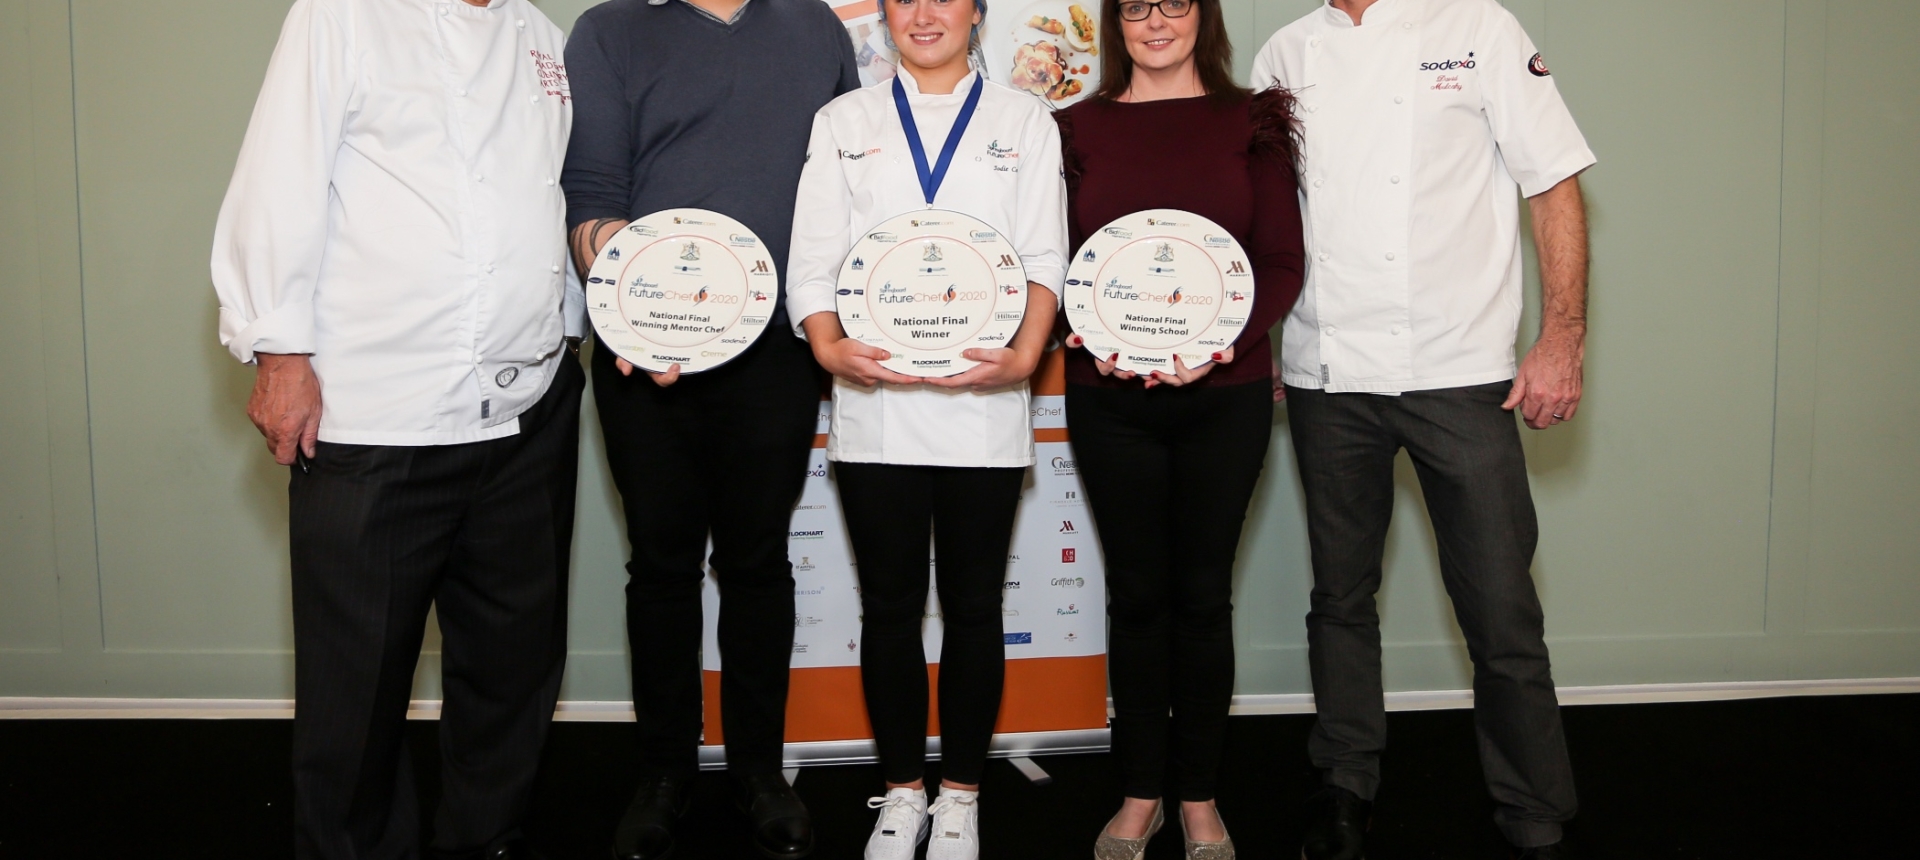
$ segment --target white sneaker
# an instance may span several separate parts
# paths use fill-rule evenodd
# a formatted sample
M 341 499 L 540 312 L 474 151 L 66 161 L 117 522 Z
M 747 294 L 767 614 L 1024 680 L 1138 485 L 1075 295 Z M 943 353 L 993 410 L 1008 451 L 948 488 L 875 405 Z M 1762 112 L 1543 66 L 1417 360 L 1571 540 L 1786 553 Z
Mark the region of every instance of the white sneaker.
M 979 860 L 978 817 L 978 792 L 966 791 L 941 787 L 939 798 L 932 803 L 931 812 L 932 833 L 926 856 L 927 860 Z
M 884 797 L 869 798 L 868 807 L 881 810 L 864 852 L 864 860 L 913 860 L 917 846 L 928 836 L 928 802 L 924 789 L 892 788 Z

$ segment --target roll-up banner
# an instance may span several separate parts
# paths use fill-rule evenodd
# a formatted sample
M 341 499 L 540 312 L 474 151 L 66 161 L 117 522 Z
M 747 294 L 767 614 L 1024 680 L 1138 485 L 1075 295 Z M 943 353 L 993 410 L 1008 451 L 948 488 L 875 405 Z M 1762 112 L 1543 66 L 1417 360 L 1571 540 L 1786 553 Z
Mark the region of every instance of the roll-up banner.
M 1064 405 L 1064 349 L 1048 352 L 1033 380 L 1032 407 L 1036 461 L 1027 478 L 1011 543 L 1004 587 L 1003 622 L 1007 661 L 1004 697 L 993 746 L 996 757 L 1107 749 L 1105 590 L 1102 560 L 1067 436 Z M 831 403 L 823 401 L 805 489 L 791 519 L 789 553 L 795 569 L 796 596 L 785 756 L 789 765 L 875 761 L 876 755 L 860 682 L 861 609 L 853 556 L 825 452 Z M 1057 109 L 1077 101 L 1097 88 L 1097 4 L 1054 0 L 995 0 L 983 25 L 980 55 L 989 80 L 1033 94 Z M 866 86 L 893 78 L 897 61 L 873 0 L 826 0 L 846 25 Z M 705 707 L 703 767 L 724 766 L 723 729 L 719 715 L 720 661 L 716 635 L 721 596 L 711 571 L 703 586 Z M 923 634 L 931 683 L 937 681 L 942 628 L 937 594 L 931 588 Z M 937 691 L 930 710 L 929 754 L 938 754 Z

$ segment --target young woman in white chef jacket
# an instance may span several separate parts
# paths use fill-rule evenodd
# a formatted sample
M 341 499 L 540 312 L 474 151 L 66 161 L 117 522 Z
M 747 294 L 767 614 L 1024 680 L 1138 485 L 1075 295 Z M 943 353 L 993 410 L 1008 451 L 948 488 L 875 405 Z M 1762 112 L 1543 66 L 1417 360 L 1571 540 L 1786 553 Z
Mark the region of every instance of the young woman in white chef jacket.
M 929 839 L 928 860 L 973 860 L 978 857 L 978 789 L 1005 677 L 1001 605 L 1008 548 L 1026 470 L 1034 462 L 1028 384 L 1051 332 L 1067 264 L 1066 202 L 1058 131 L 1045 105 L 1033 97 L 980 79 L 972 66 L 985 0 L 879 0 L 881 13 L 900 56 L 898 84 L 917 127 L 930 177 L 976 83 L 982 89 L 942 181 L 927 193 L 890 80 L 841 96 L 817 113 L 798 196 L 787 277 L 789 315 L 821 365 L 835 376 L 829 451 L 856 559 L 863 607 L 862 681 L 888 791 L 869 803 L 880 811 L 865 853 L 867 860 L 910 860 L 919 841 Z M 979 365 L 950 378 L 910 378 L 881 367 L 889 353 L 847 337 L 836 314 L 836 281 L 843 261 L 856 241 L 885 219 L 930 207 L 957 211 L 987 222 L 1015 245 L 1030 281 L 1024 320 L 1010 347 L 964 352 Z M 921 637 L 927 594 L 929 531 L 934 542 L 944 628 L 938 680 L 943 779 L 931 809 L 923 781 L 928 703 L 926 662 Z

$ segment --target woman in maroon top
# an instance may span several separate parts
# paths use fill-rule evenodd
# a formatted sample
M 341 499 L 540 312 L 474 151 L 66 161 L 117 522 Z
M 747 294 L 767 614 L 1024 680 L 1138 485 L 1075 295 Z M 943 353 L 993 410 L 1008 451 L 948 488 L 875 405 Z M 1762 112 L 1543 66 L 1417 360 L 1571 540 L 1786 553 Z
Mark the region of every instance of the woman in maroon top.
M 1163 820 L 1161 796 L 1170 779 L 1177 792 L 1189 858 L 1232 858 L 1233 848 L 1213 803 L 1233 681 L 1232 568 L 1245 514 L 1268 451 L 1274 394 L 1270 331 L 1291 307 L 1300 290 L 1305 256 L 1295 174 L 1298 142 L 1291 97 L 1280 89 L 1252 94 L 1231 78 L 1231 51 L 1218 0 L 1105 0 L 1101 24 L 1102 86 L 1094 96 L 1059 113 L 1070 194 L 1069 227 L 1074 247 L 1115 218 L 1155 207 L 1195 212 L 1225 227 L 1251 258 L 1256 289 L 1250 320 L 1235 344 L 1199 367 L 1137 377 L 1076 348 L 1068 356 L 1067 422 L 1108 565 L 1110 680 L 1115 709 L 1114 748 L 1122 767 L 1125 803 L 1095 844 L 1098 860 L 1137 860 Z

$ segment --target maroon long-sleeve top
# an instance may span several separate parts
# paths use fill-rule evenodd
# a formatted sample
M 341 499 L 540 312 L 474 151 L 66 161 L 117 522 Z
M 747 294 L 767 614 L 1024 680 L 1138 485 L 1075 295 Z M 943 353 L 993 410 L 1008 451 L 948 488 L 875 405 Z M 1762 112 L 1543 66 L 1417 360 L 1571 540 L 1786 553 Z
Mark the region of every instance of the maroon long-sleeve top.
M 1216 367 L 1197 384 L 1217 387 L 1272 379 L 1272 345 L 1269 331 L 1291 309 L 1301 290 L 1305 262 L 1294 158 L 1292 100 L 1283 91 L 1273 90 L 1224 100 L 1202 97 L 1130 103 L 1088 99 L 1059 112 L 1069 189 L 1069 231 L 1073 248 L 1114 219 L 1146 209 L 1169 208 L 1190 211 L 1216 222 L 1232 234 L 1249 255 L 1255 281 L 1255 301 L 1246 327 L 1236 341 L 1234 361 Z M 1066 372 L 1069 383 L 1111 387 L 1143 385 L 1100 376 L 1087 349 L 1074 349 L 1068 355 Z

